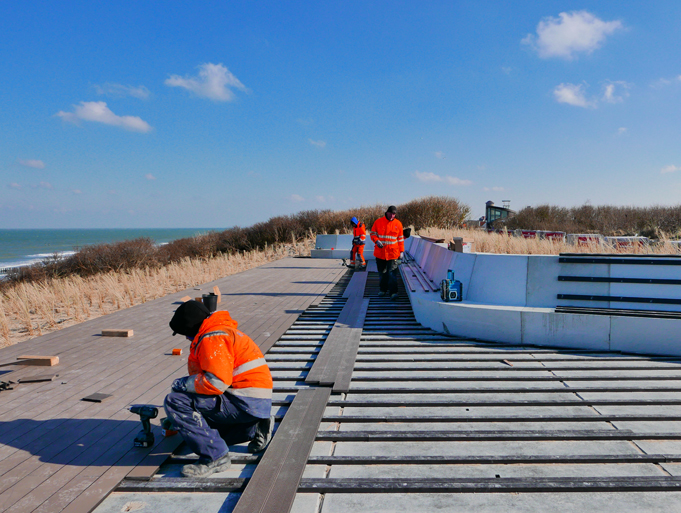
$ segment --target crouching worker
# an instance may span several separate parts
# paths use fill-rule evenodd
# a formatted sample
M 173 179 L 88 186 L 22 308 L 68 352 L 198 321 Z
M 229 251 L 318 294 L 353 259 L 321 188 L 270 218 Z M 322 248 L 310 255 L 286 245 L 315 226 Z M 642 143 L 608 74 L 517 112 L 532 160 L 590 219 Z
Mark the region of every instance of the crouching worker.
M 201 302 L 189 301 L 179 306 L 169 324 L 174 334 L 179 333 L 192 341 L 188 361 L 188 376 L 177 379 L 172 383 L 172 392 L 166 396 L 164 406 L 167 414 L 191 450 L 200 456 L 197 463 L 183 466 L 182 473 L 185 477 L 203 477 L 226 470 L 230 465 L 229 446 L 249 441 L 248 452 L 262 451 L 271 440 L 274 422 L 271 412 L 273 383 L 270 371 L 261 351 L 249 337 L 237 329 L 237 324 L 226 311 L 218 311 L 212 314 Z

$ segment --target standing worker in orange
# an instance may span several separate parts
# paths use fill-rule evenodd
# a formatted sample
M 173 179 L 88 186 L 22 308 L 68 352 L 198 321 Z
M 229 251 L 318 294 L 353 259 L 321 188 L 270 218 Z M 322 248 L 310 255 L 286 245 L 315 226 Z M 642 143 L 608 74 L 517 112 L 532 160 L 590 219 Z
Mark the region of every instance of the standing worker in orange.
M 172 385 L 172 392 L 166 396 L 164 406 L 168 416 L 191 450 L 199 456 L 198 463 L 185 465 L 181 474 L 186 477 L 205 477 L 225 470 L 230 466 L 229 445 L 250 441 L 248 452 L 257 452 L 265 449 L 272 436 L 275 418 L 271 415 L 273 382 L 269 368 L 261 351 L 252 339 L 237 329 L 237 322 L 232 319 L 227 311 L 210 312 L 206 306 L 196 301 L 189 301 L 178 307 L 170 323 L 173 334 L 179 333 L 187 337 L 191 342 L 187 376 L 176 379 Z
M 355 217 L 352 217 L 351 222 L 353 229 L 353 235 L 351 255 L 351 266 L 354 266 L 358 257 L 362 267 L 367 266 L 363 255 L 366 242 L 366 225 Z
M 391 300 L 396 300 L 398 296 L 397 270 L 398 266 L 398 261 L 404 251 L 404 242 L 403 227 L 400 221 L 396 219 L 396 206 L 390 206 L 382 217 L 375 221 L 371 229 L 370 236 L 375 245 L 374 254 L 380 278 L 379 289 L 380 287 L 379 297 L 390 295 Z

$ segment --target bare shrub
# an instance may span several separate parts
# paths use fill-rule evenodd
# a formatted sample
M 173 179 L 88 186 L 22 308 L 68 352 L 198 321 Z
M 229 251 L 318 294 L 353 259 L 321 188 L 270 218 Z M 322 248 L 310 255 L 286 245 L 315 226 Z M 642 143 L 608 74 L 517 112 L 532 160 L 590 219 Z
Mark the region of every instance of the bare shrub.
M 592 206 L 587 204 L 575 207 L 559 207 L 546 204 L 544 205 L 525 207 L 506 222 L 507 229 L 530 229 L 564 231 L 568 233 L 599 233 L 606 236 L 643 236 L 658 239 L 664 236 L 675 238 L 681 237 L 681 205 L 668 207 L 660 206 L 644 207 L 622 206 Z

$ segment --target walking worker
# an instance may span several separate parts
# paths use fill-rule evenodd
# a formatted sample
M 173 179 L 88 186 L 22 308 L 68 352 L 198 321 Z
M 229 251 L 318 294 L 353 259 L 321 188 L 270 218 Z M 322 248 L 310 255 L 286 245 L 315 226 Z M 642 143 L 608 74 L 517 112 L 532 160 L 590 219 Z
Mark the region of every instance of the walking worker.
M 390 206 L 382 217 L 375 221 L 371 229 L 370 236 L 375 245 L 374 252 L 378 271 L 380 276 L 379 291 L 380 298 L 389 293 L 391 300 L 396 300 L 398 296 L 398 288 L 397 275 L 398 261 L 404 251 L 404 242 L 403 227 L 400 221 L 396 219 L 397 210 L 395 206 Z
M 355 217 L 351 217 L 351 223 L 353 227 L 353 235 L 351 255 L 351 266 L 354 266 L 357 258 L 357 256 L 362 266 L 366 266 L 366 262 L 364 258 L 364 249 L 366 242 L 366 225 Z
M 269 368 L 261 351 L 252 339 L 237 329 L 237 322 L 232 319 L 227 311 L 218 311 L 211 314 L 207 307 L 198 301 L 188 301 L 178 307 L 170 322 L 173 335 L 179 333 L 191 340 L 188 368 L 189 375 L 175 380 L 172 385 L 172 392 L 166 396 L 164 404 L 167 415 L 192 451 L 199 456 L 198 463 L 183 466 L 182 475 L 186 477 L 203 477 L 226 470 L 231 464 L 228 446 L 249 441 L 248 452 L 257 452 L 265 449 L 272 436 L 274 418 L 271 414 L 273 381 Z

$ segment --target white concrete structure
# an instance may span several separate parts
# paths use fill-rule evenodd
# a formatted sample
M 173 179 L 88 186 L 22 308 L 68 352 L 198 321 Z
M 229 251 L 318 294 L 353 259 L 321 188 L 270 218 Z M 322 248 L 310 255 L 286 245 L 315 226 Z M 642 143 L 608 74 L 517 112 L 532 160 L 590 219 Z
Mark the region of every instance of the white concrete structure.
M 558 281 L 558 276 L 621 277 L 681 279 L 681 265 L 593 264 L 575 264 L 559 263 L 559 256 L 470 253 L 456 253 L 448 250 L 445 244 L 434 244 L 417 237 L 405 240 L 405 248 L 437 284 L 446 277 L 448 268 L 454 270 L 455 276 L 463 285 L 463 302 L 442 302 L 438 292 L 426 292 L 417 286 L 417 291 L 409 293 L 415 316 L 420 323 L 436 331 L 483 340 L 517 344 L 543 345 L 557 347 L 620 351 L 651 354 L 681 355 L 681 319 L 670 319 L 560 313 L 554 312 L 555 306 L 582 306 L 605 308 L 681 311 L 681 305 L 557 300 L 557 294 L 571 294 L 681 299 L 681 285 L 576 282 Z
M 315 245 L 315 249 L 311 250 L 311 258 L 342 258 L 349 259 L 352 246 L 353 235 L 349 234 L 337 235 L 317 235 Z M 374 259 L 373 253 L 374 245 L 367 232 L 364 254 L 365 260 L 369 260 Z

